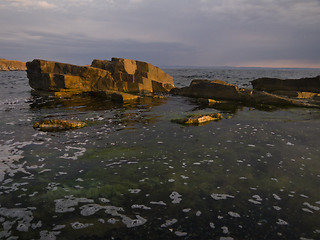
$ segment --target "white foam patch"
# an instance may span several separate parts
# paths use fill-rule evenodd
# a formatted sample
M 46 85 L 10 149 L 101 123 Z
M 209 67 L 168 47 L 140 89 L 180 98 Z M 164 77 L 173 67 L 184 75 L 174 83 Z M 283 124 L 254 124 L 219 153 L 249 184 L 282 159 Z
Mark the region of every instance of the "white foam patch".
M 279 220 L 276 222 L 278 225 L 288 225 L 288 222 L 285 221 L 281 219 L 277 219 Z
M 225 200 L 229 198 L 234 198 L 234 196 L 226 194 L 219 194 L 213 193 L 210 195 L 213 199 L 218 200 Z
M 172 199 L 172 203 L 175 204 L 179 204 L 182 200 L 182 195 L 181 195 L 177 192 L 175 191 L 171 193 L 169 197 Z
M 178 220 L 174 218 L 175 219 L 166 220 L 164 224 L 161 225 L 162 228 L 164 228 L 172 225 L 178 222 Z
M 140 209 L 147 210 L 151 210 L 151 208 L 147 206 L 143 205 L 134 204 L 130 207 L 133 209 Z
M 71 153 L 66 153 L 62 156 L 60 156 L 60 158 L 65 159 L 77 160 L 80 156 L 83 156 L 86 151 L 86 148 L 80 147 L 66 146 L 66 152 L 70 152 Z
M 23 158 L 23 153 L 25 152 L 21 149 L 27 146 L 32 144 L 32 142 L 31 141 L 25 142 L 14 142 L 14 140 L 8 140 L 1 144 L 0 145 L 0 182 L 2 182 L 7 174 L 11 177 L 12 177 L 17 173 L 23 173 L 29 175 L 31 175 L 31 173 L 27 172 L 24 166 L 26 162 L 19 164 L 15 162 L 17 162 Z
M 72 196 L 66 196 L 65 199 L 59 199 L 55 200 L 55 209 L 56 213 L 63 213 L 68 212 L 72 212 L 76 209 L 74 207 L 78 205 L 80 203 L 93 203 L 93 200 L 85 198 L 76 198 Z
M 239 214 L 235 212 L 229 211 L 228 214 L 232 217 L 236 218 L 240 218 L 241 217 L 240 214 Z
M 76 230 L 83 229 L 91 226 L 94 224 L 89 223 L 85 223 L 75 222 L 73 223 L 71 223 L 71 227 Z

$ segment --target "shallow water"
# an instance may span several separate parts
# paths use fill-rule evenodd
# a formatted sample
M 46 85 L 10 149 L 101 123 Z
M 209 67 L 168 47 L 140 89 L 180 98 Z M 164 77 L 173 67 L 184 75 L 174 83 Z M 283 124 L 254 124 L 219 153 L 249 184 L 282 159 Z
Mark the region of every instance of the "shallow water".
M 320 239 L 320 196 L 319 192 L 320 174 L 320 155 L 319 150 L 320 134 L 320 111 L 316 109 L 297 108 L 262 110 L 240 106 L 218 109 L 199 106 L 193 99 L 171 96 L 161 99 L 145 99 L 136 104 L 118 105 L 103 99 L 87 97 L 77 97 L 62 100 L 37 95 L 30 90 L 25 72 L 0 72 L 0 225 L 0 239 L 181 239 Z M 320 75 L 320 71 L 267 70 L 205 69 L 168 69 L 167 72 L 175 77 L 178 86 L 185 86 L 194 78 L 218 78 L 246 87 L 252 79 L 264 76 L 288 78 Z M 42 132 L 32 129 L 33 122 L 49 118 L 84 120 L 89 125 L 85 128 L 62 132 Z M 171 122 L 171 119 L 182 117 L 188 114 L 220 112 L 231 118 L 201 126 L 185 127 Z

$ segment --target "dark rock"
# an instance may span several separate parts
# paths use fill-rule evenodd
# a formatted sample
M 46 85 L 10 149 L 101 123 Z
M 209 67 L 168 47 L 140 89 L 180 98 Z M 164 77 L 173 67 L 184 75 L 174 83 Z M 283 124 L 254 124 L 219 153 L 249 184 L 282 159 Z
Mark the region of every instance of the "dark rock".
M 189 87 L 185 87 L 180 89 L 175 89 L 171 91 L 171 93 L 181 95 L 202 98 L 207 98 L 221 100 L 241 100 L 241 94 L 238 87 L 220 80 L 204 80 L 201 79 L 197 80 L 193 80 L 190 85 Z
M 171 93 L 179 95 L 201 98 L 208 98 L 216 100 L 224 100 L 241 102 L 245 104 L 266 104 L 284 106 L 292 106 L 311 107 L 315 107 L 319 108 L 318 105 L 311 104 L 305 101 L 301 101 L 282 96 L 280 96 L 262 91 L 255 90 L 249 89 L 240 89 L 236 86 L 219 80 L 193 80 L 189 87 L 185 87 L 180 89 L 172 89 Z
M 309 78 L 293 79 L 288 79 L 284 80 L 275 78 L 261 78 L 251 81 L 253 88 L 257 90 L 270 91 L 268 92 L 277 91 L 290 91 L 309 92 L 320 93 L 320 76 L 316 76 L 318 77 Z

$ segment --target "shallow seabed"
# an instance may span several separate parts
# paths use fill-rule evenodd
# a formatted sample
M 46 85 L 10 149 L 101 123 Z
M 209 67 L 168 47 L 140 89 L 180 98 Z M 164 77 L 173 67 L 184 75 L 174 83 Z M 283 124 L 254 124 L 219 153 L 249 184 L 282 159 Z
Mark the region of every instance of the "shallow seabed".
M 148 98 L 136 104 L 116 105 L 106 100 L 89 97 L 75 97 L 71 99 L 57 99 L 37 95 L 31 92 L 24 72 L 0 72 L 0 239 L 300 239 L 320 239 L 320 154 L 319 150 L 320 134 L 320 110 L 300 108 L 274 109 L 264 111 L 253 108 L 235 106 L 219 110 L 198 105 L 193 99 L 173 96 L 156 99 Z M 88 122 L 88 127 L 71 131 L 57 132 L 43 132 L 32 129 L 33 122 L 49 118 L 74 119 Z M 220 112 L 228 118 L 202 126 L 183 126 L 170 121 L 191 113 L 209 113 Z M 182 72 L 170 70 L 172 75 Z

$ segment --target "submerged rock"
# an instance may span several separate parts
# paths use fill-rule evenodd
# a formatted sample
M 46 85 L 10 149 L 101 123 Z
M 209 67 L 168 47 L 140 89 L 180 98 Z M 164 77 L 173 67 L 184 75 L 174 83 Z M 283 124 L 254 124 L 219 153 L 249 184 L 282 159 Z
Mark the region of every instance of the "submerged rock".
M 105 91 L 100 91 L 95 93 L 96 97 L 97 96 L 108 98 L 114 101 L 115 102 L 121 103 L 135 101 L 139 99 L 139 96 L 127 93 L 116 91 L 107 90 Z
M 168 92 L 174 87 L 173 78 L 169 75 L 165 73 L 159 68 L 147 63 L 128 59 L 114 58 L 110 61 L 94 60 L 91 66 L 80 66 L 69 64 L 36 59 L 31 62 L 27 62 L 27 74 L 29 81 L 29 85 L 36 90 L 55 91 L 57 96 L 68 96 L 73 93 L 78 94 L 82 92 L 88 92 L 115 91 L 127 93 L 141 93 Z
M 0 71 L 24 71 L 28 68 L 26 68 L 26 63 L 24 62 L 14 60 L 0 59 Z
M 186 118 L 178 119 L 173 119 L 172 122 L 188 125 L 203 125 L 212 121 L 218 121 L 222 119 L 224 117 L 219 113 L 215 113 L 211 114 L 199 114 L 187 116 Z
M 33 126 L 35 129 L 39 129 L 43 131 L 60 131 L 73 129 L 77 128 L 81 128 L 87 125 L 86 124 L 86 123 L 80 121 L 70 120 L 64 120 L 53 119 L 49 120 L 45 120 L 38 122 L 36 122 Z
M 309 78 L 293 79 L 286 79 L 286 80 L 275 78 L 261 78 L 251 81 L 253 88 L 253 89 L 267 91 L 271 92 L 276 91 L 286 91 L 307 92 L 320 93 L 320 76 L 316 76 L 318 77 Z

